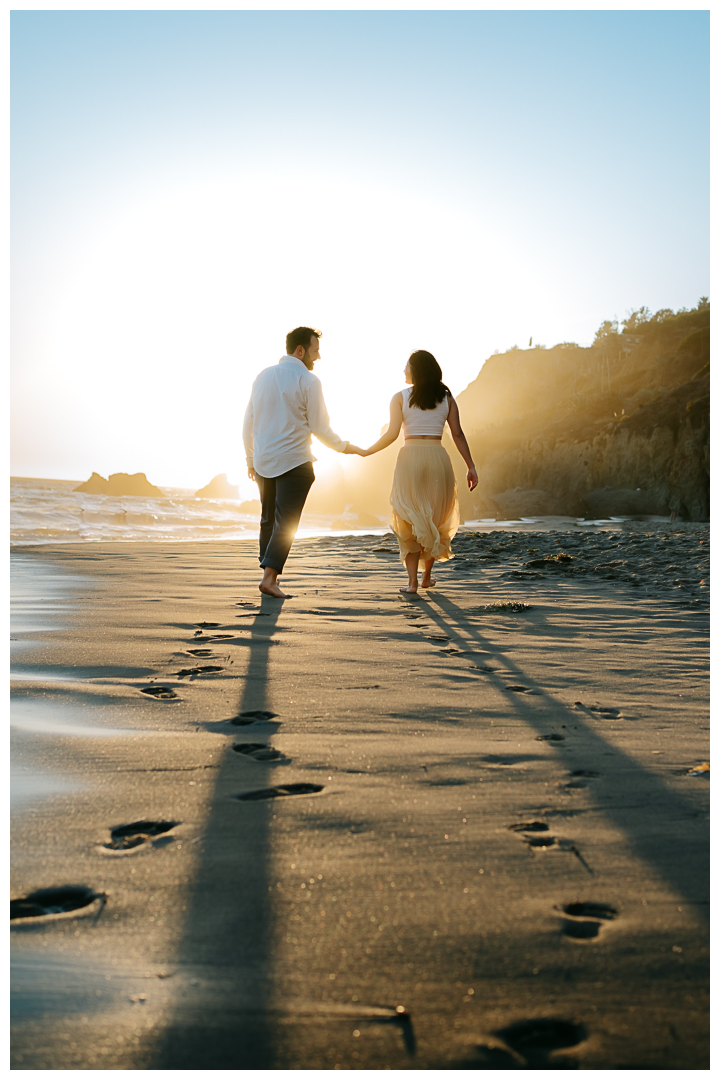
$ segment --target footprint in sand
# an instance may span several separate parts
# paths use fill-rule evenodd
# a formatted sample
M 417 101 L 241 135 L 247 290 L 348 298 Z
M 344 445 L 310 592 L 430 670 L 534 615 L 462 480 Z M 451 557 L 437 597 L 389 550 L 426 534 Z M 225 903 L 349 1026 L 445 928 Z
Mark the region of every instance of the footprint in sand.
M 523 693 L 534 695 L 538 695 L 541 693 L 540 691 L 517 684 L 507 685 L 506 684 L 505 689 L 512 692 Z
M 191 649 L 187 650 L 187 654 L 192 655 L 198 657 L 208 657 L 213 655 L 213 650 L 201 648 L 202 649 Z
M 561 931 L 563 935 L 577 941 L 584 941 L 597 939 L 606 922 L 616 919 L 619 913 L 616 909 L 609 905 L 595 902 L 575 902 L 564 905 L 557 905 L 557 909 L 569 917 L 562 920 Z
M 59 915 L 78 911 L 91 905 L 99 899 L 103 907 L 107 898 L 105 893 L 99 893 L 86 886 L 73 885 L 39 889 L 22 898 L 10 901 L 10 920 L 36 918 L 51 915 Z
M 588 786 L 585 780 L 598 778 L 600 773 L 590 770 L 584 770 L 580 769 L 572 772 L 570 781 L 557 785 L 566 790 L 579 790 L 584 789 Z
M 236 726 L 246 726 L 265 721 L 269 721 L 278 715 L 268 710 L 248 710 L 241 712 L 234 717 L 226 721 Z
M 611 718 L 619 718 L 621 715 L 621 711 L 619 708 L 602 706 L 598 704 L 588 704 L 581 701 L 575 701 L 573 707 L 584 709 L 604 717 Z
M 217 622 L 200 622 L 196 624 L 194 624 L 196 627 L 204 629 L 209 628 L 217 628 L 221 626 L 221 624 Z
M 153 841 L 155 837 L 159 837 L 176 827 L 181 822 L 173 821 L 156 821 L 142 820 L 128 824 L 115 827 L 110 830 L 111 841 L 102 847 L 111 852 L 123 852 L 136 849 Z M 171 842 L 173 838 L 165 836 L 165 842 Z
M 553 848 L 563 852 L 569 852 L 575 855 L 589 873 L 593 872 L 572 840 L 557 838 L 549 834 L 549 827 L 546 823 L 538 821 L 522 823 L 514 823 L 506 827 L 511 831 L 521 834 L 520 838 L 532 850 L 544 851 Z
M 490 768 L 502 768 L 516 766 L 524 763 L 543 759 L 540 755 L 522 753 L 520 754 L 502 754 L 484 755 L 479 759 L 483 767 Z
M 553 1067 L 548 1055 L 557 1050 L 564 1050 L 578 1045 L 587 1038 L 587 1031 L 584 1024 L 561 1018 L 539 1018 L 518 1021 L 504 1028 L 496 1030 L 493 1034 L 501 1038 L 509 1049 L 521 1057 L 526 1065 L 535 1069 Z
M 556 742 L 565 741 L 566 737 L 557 733 L 549 733 L 551 734 L 540 735 L 536 737 L 536 741 L 545 741 Z
M 551 1057 L 554 1051 L 571 1049 L 587 1039 L 587 1030 L 583 1024 L 560 1018 L 538 1018 L 529 1020 L 522 1020 L 483 1036 L 483 1042 L 475 1046 L 475 1057 L 460 1063 L 460 1068 L 484 1070 L 534 1069 L 575 1068 L 576 1064 L 563 1055 L 562 1060 Z
M 186 669 L 182 669 L 179 671 L 171 674 L 179 678 L 193 677 L 198 675 L 214 673 L 224 670 L 222 666 L 205 665 Z
M 267 744 L 251 743 L 239 743 L 232 746 L 232 750 L 235 752 L 251 758 L 256 761 L 275 761 L 280 760 L 289 761 L 280 751 Z
M 150 687 L 141 688 L 139 692 L 158 699 L 167 699 L 176 698 L 178 696 L 172 688 L 164 686 L 148 686 Z
M 296 795 L 302 795 L 318 793 L 323 790 L 323 785 L 307 783 L 292 783 L 244 793 L 234 797 L 241 801 L 255 801 L 275 798 Z
M 522 838 L 528 847 L 535 849 L 546 850 L 546 849 L 557 845 L 558 841 L 555 837 L 544 833 L 540 835 L 523 835 Z
M 526 832 L 530 833 L 545 832 L 549 831 L 549 826 L 545 823 L 538 821 L 530 821 L 532 822 L 514 823 L 506 827 L 508 830 L 516 832 Z

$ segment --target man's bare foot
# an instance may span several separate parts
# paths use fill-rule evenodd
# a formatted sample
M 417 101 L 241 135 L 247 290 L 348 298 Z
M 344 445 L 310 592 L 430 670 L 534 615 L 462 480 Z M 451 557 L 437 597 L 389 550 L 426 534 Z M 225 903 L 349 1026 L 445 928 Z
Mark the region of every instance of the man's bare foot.
M 281 599 L 292 598 L 290 594 L 284 593 L 277 584 L 278 571 L 271 567 L 266 567 L 263 577 L 259 586 L 259 590 L 262 594 L 272 596 Z
M 259 586 L 259 591 L 263 594 L 273 596 L 277 598 L 292 598 L 292 594 L 287 594 L 282 591 L 276 583 L 274 584 L 265 585 L 261 583 Z

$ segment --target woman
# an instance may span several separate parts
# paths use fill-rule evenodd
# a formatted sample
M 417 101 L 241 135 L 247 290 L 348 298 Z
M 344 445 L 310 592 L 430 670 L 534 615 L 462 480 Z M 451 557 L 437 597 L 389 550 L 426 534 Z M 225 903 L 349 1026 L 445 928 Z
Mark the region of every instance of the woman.
M 467 483 L 471 492 L 477 486 L 478 480 L 468 445 L 461 427 L 457 404 L 442 379 L 442 371 L 435 358 L 428 351 L 420 350 L 411 354 L 405 369 L 405 380 L 411 386 L 391 398 L 389 430 L 374 444 L 360 454 L 369 456 L 391 445 L 397 438 L 402 427 L 405 441 L 397 459 L 391 495 L 392 514 L 391 525 L 398 538 L 401 558 L 408 572 L 408 586 L 401 592 L 418 593 L 418 564 L 424 564 L 422 587 L 428 588 L 436 584 L 430 573 L 435 560 L 446 561 L 451 557 L 450 543 L 459 526 L 459 509 L 455 479 L 449 456 L 440 443 L 446 421 L 456 446 L 467 466 Z

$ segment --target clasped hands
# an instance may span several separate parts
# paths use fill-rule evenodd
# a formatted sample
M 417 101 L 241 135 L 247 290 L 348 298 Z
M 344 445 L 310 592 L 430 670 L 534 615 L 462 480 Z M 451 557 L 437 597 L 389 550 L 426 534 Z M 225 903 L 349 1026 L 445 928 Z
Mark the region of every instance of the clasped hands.
M 367 451 L 352 444 L 348 444 L 346 448 L 343 452 L 345 454 L 355 454 L 361 456 L 367 456 Z M 248 475 L 251 481 L 256 481 L 257 479 L 256 473 L 253 467 L 248 467 Z
M 477 471 L 473 468 L 468 468 L 466 476 L 468 487 L 470 491 L 474 490 L 477 486 L 478 482 Z M 346 454 L 352 454 L 363 457 L 368 456 L 368 451 L 349 443 L 343 453 Z M 248 472 L 249 479 L 256 481 L 255 469 L 249 467 Z

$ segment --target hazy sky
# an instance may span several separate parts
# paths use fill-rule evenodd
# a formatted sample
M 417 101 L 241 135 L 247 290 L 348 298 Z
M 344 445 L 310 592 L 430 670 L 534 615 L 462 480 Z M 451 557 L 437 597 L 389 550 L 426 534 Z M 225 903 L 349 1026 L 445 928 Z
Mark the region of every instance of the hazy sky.
M 639 307 L 690 307 L 709 292 L 708 228 L 709 16 L 705 11 L 362 12 L 23 11 L 12 13 L 13 473 L 84 480 L 90 472 L 145 471 L 156 484 L 199 486 L 221 471 L 244 480 L 241 420 L 254 375 L 283 355 L 285 331 L 298 324 L 318 325 L 324 333 L 318 366 L 334 429 L 364 445 L 376 438 L 412 349 L 433 350 L 453 391 L 460 393 L 495 349 L 567 340 L 589 345 L 600 322 Z

